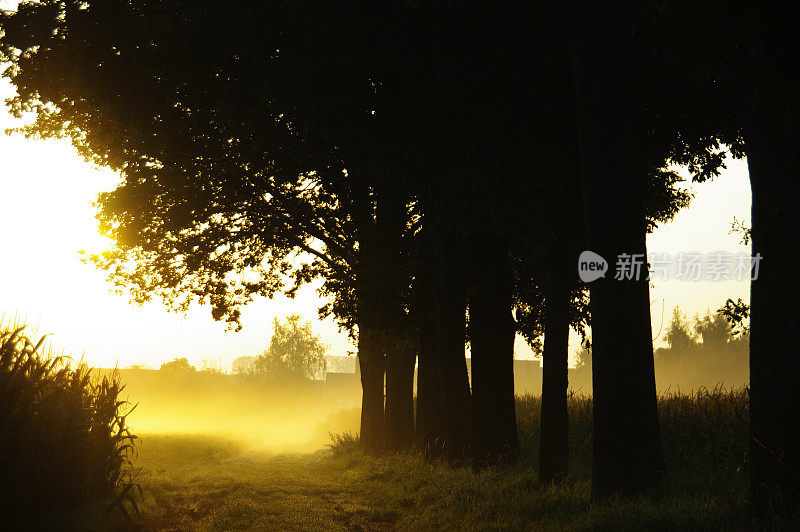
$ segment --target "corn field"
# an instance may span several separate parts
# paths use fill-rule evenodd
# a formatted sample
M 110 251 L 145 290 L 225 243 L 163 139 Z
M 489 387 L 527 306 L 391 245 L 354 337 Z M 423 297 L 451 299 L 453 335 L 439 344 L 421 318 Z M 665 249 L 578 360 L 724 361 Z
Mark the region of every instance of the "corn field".
M 135 436 L 126 427 L 126 417 L 132 409 L 120 396 L 122 389 L 117 375 L 91 378 L 90 368 L 82 363 L 75 364 L 67 357 L 53 355 L 51 351 L 45 351 L 45 337 L 35 343 L 25 333 L 24 327 L 4 327 L 0 323 L 0 515 L 30 515 L 67 510 L 84 504 L 103 502 L 109 511 L 117 509 L 128 515 L 137 509 L 134 491 L 141 489 L 135 484 L 131 461 Z

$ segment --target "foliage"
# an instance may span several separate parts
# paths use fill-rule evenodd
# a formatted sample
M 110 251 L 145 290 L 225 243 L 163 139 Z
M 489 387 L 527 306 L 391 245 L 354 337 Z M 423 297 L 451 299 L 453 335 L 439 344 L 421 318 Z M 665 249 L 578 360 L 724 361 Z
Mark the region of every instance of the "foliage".
M 739 297 L 736 302 L 729 298 L 726 302 L 717 312 L 724 316 L 728 320 L 734 336 L 745 335 L 749 334 L 749 325 L 750 305 L 747 304 Z
M 740 234 L 740 243 L 743 245 L 749 245 L 752 239 L 752 228 L 745 224 L 745 222 L 734 217 L 731 223 L 731 228 L 728 234 Z
M 722 308 L 714 313 L 708 311 L 705 316 L 696 315 L 693 320 L 688 320 L 677 306 L 673 312 L 673 317 L 667 329 L 666 338 L 669 347 L 656 349 L 656 373 L 661 382 L 674 383 L 679 382 L 692 388 L 700 384 L 725 382 L 732 383 L 746 382 L 749 372 L 749 334 L 735 331 Z
M 575 354 L 576 364 L 576 368 L 587 367 L 591 368 L 592 364 L 592 353 L 591 346 L 587 342 L 583 342 L 581 346 L 576 350 Z
M 130 460 L 135 436 L 131 434 L 126 424 L 126 418 L 132 409 L 126 409 L 126 401 L 118 399 L 122 389 L 117 374 L 93 379 L 92 372 L 85 364 L 71 365 L 67 358 L 42 353 L 45 337 L 35 344 L 19 328 L 0 328 L 0 494 L 0 511 L 5 519 L 22 516 L 31 519 L 44 518 L 48 513 L 73 509 L 80 505 L 103 501 L 112 509 L 117 508 L 127 515 L 130 507 L 136 510 L 134 475 Z
M 342 455 L 358 449 L 359 443 L 359 438 L 357 434 L 354 435 L 351 431 L 347 431 L 342 433 L 329 433 L 330 441 L 326 446 L 335 456 Z
M 295 8 L 273 2 L 248 2 L 240 8 L 220 11 L 215 2 L 205 1 L 171 11 L 157 1 L 92 4 L 48 0 L 39 4 L 22 3 L 16 13 L 1 16 L 0 56 L 12 62 L 27 57 L 4 73 L 19 82 L 18 97 L 11 102 L 12 112 L 36 111 L 36 120 L 23 131 L 32 136 L 69 137 L 83 157 L 119 171 L 125 180 L 116 190 L 102 194 L 98 203 L 101 229 L 114 239 L 116 248 L 90 258 L 138 303 L 160 296 L 169 307 L 184 311 L 193 300 L 210 303 L 214 318 L 238 325 L 240 307 L 256 295 L 271 296 L 285 284 L 284 276 L 291 268 L 286 255 L 301 250 L 330 260 L 329 255 L 312 247 L 311 238 L 342 255 L 347 254 L 346 217 L 337 217 L 330 195 L 319 185 L 342 178 L 341 164 L 331 158 L 330 147 L 299 139 L 300 124 L 291 122 L 288 102 L 278 103 L 280 95 L 299 94 L 304 68 L 288 61 L 306 61 L 306 56 L 276 57 L 277 50 L 291 52 L 281 20 L 297 20 Z M 206 41 L 196 39 L 221 25 L 237 29 L 201 54 L 194 45 L 205 48 Z M 115 86 L 123 78 L 138 80 Z M 38 86 L 46 80 L 50 89 Z
M 282 323 L 276 318 L 273 323 L 273 334 L 271 338 L 269 348 L 256 357 L 247 373 L 275 380 L 287 381 L 298 380 L 310 380 L 325 373 L 325 355 L 327 348 L 313 332 L 310 322 L 300 323 L 300 315 L 292 314 Z
M 200 371 L 212 374 L 223 375 L 227 373 L 226 366 L 222 361 L 221 357 L 205 357 L 202 361 Z
M 695 320 L 695 332 L 697 337 L 701 339 L 704 346 L 710 349 L 720 349 L 724 347 L 732 337 L 732 332 L 731 327 L 725 316 L 721 312 L 717 311 L 713 315 L 709 312 L 703 317 L 698 316 Z
M 645 197 L 645 206 L 647 222 L 647 232 L 650 233 L 661 224 L 671 221 L 680 210 L 688 208 L 693 197 L 692 192 L 685 188 L 676 186 L 685 181 L 676 172 L 663 168 L 659 168 L 650 172 L 648 183 L 648 191 Z
M 673 314 L 672 319 L 666 331 L 665 338 L 671 349 L 677 352 L 685 352 L 695 345 L 695 338 L 685 317 L 680 310 L 680 306 L 676 306 L 673 310 Z
M 197 371 L 197 368 L 189 363 L 188 359 L 185 357 L 180 358 L 175 358 L 169 362 L 162 363 L 160 370 L 171 372 L 193 372 Z
M 512 252 L 528 263 L 548 258 L 544 250 L 565 241 L 572 252 L 581 241 L 582 221 L 569 213 L 579 201 L 571 65 L 558 7 L 509 4 L 502 9 L 394 1 L 365 10 L 358 2 L 330 7 L 320 3 L 246 2 L 223 12 L 208 0 L 172 10 L 155 1 L 97 3 L 50 0 L 21 6 L 17 14 L 3 17 L 0 54 L 11 63 L 6 73 L 20 93 L 11 103 L 12 112 L 35 111 L 36 121 L 23 131 L 33 136 L 68 136 L 85 157 L 119 170 L 125 181 L 98 201 L 102 229 L 115 240 L 115 249 L 89 258 L 138 302 L 160 296 L 169 307 L 185 310 L 193 299 L 211 303 L 213 316 L 239 327 L 239 307 L 258 295 L 270 296 L 322 276 L 322 292 L 332 298 L 320 311 L 353 332 L 356 319 L 356 284 L 376 300 L 389 292 L 394 305 L 378 305 L 361 313 L 375 320 L 385 307 L 394 307 L 383 321 L 393 325 L 404 312 L 418 245 L 414 241 L 426 213 L 436 210 L 456 230 L 510 233 Z M 667 150 L 675 140 L 663 127 L 645 129 L 647 155 L 641 165 L 652 189 L 647 206 L 649 227 L 670 218 L 690 201 L 675 173 L 662 169 L 669 157 L 706 149 L 706 142 Z M 546 275 L 540 264 L 527 264 L 518 271 L 519 330 L 535 347 L 541 338 L 538 286 Z M 587 325 L 585 293 L 577 295 L 571 324 L 583 334 Z M 197 36 L 214 34 L 220 25 L 231 29 L 212 45 Z M 661 125 L 680 113 L 667 113 L 652 120 Z M 287 289 L 285 275 L 291 274 L 295 285 Z M 521 241 L 537 242 L 532 250 Z
M 255 362 L 256 357 L 254 356 L 247 355 L 235 358 L 232 364 L 231 369 L 232 373 L 236 375 L 240 375 L 248 373 L 252 368 Z

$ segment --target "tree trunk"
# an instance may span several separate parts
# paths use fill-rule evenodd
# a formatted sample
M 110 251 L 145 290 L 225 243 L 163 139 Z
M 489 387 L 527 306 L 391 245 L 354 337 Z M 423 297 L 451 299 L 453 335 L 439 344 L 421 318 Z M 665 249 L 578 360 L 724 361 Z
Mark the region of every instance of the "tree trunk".
M 568 357 L 570 290 L 569 279 L 564 277 L 570 272 L 567 268 L 572 267 L 574 263 L 569 261 L 561 261 L 555 264 L 545 289 L 545 334 L 543 358 L 543 374 L 542 378 L 540 448 L 539 453 L 539 479 L 541 483 L 551 483 L 565 478 L 568 472 L 569 454 L 569 426 L 567 404 L 568 372 Z
M 470 392 L 465 353 L 466 299 L 462 241 L 460 235 L 448 231 L 440 234 L 437 267 L 436 307 L 438 339 L 438 371 L 444 409 L 445 431 L 445 453 L 449 459 L 457 461 L 466 457 L 469 445 L 470 429 Z
M 417 344 L 413 331 L 409 329 L 395 329 L 390 333 L 386 361 L 386 389 L 385 416 L 387 435 L 387 448 L 391 450 L 398 450 L 410 446 L 414 438 L 414 418 L 413 383 Z
M 800 358 L 797 354 L 796 332 L 800 327 L 796 305 L 800 297 L 800 287 L 796 281 L 800 257 L 794 240 L 800 232 L 796 201 L 800 193 L 800 158 L 797 154 L 800 137 L 794 124 L 785 124 L 785 106 L 780 105 L 781 98 L 764 96 L 753 111 L 748 129 L 747 152 L 752 192 L 752 245 L 754 257 L 761 256 L 757 278 L 751 281 L 750 386 L 750 487 L 753 510 L 757 516 L 763 516 L 771 510 L 780 511 L 800 507 L 800 400 L 796 390 L 797 376 L 800 372 Z
M 638 172 L 634 148 L 633 95 L 633 76 L 626 41 L 625 10 L 623 5 L 578 2 L 578 27 L 574 30 L 576 86 L 583 193 L 589 249 L 601 255 L 609 264 L 607 275 L 590 284 L 593 349 L 593 460 L 592 495 L 598 497 L 614 493 L 633 494 L 661 484 L 666 476 L 659 429 L 650 318 L 649 286 L 646 273 L 646 254 L 644 204 L 646 176 Z M 645 262 L 635 279 L 614 279 L 617 260 L 623 253 Z
M 360 433 L 361 443 L 367 451 L 376 452 L 383 448 L 385 435 L 384 418 L 384 382 L 385 360 L 380 338 L 380 331 L 360 322 L 358 340 L 358 354 L 362 385 L 361 428 Z
M 511 311 L 513 300 L 513 275 L 508 251 L 497 237 L 480 237 L 474 241 L 470 256 L 473 292 L 469 302 L 471 356 L 472 370 L 472 442 L 473 460 L 476 466 L 496 463 L 502 459 L 519 460 L 519 443 L 516 420 L 513 370 L 515 327 Z
M 430 297 L 424 296 L 422 304 L 427 307 L 420 310 L 420 344 L 417 373 L 416 439 L 427 457 L 431 458 L 439 456 L 443 449 L 443 442 L 445 437 L 444 422 L 444 414 L 438 370 L 438 337 L 436 323 L 435 303 L 432 294 L 429 290 Z

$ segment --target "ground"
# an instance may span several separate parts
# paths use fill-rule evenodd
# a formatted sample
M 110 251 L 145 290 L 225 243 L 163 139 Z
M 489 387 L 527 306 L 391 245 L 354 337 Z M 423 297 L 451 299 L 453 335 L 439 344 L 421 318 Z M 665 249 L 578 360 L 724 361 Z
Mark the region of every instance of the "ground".
M 746 521 L 744 494 L 733 492 L 725 496 L 701 496 L 675 493 L 633 501 L 610 500 L 602 504 L 590 504 L 588 481 L 571 482 L 550 488 L 538 487 L 534 469 L 523 466 L 510 466 L 477 472 L 468 467 L 452 467 L 442 463 L 430 464 L 412 453 L 385 457 L 368 457 L 352 449 L 293 456 L 269 456 L 244 450 L 225 440 L 196 436 L 167 436 L 143 435 L 139 463 L 143 469 L 138 480 L 147 487 L 142 512 L 142 528 L 161 530 L 371 530 L 452 528 L 467 529 L 501 528 L 506 529 L 557 528 L 592 529 L 668 529 L 709 526 L 734 527 Z
M 570 399 L 570 475 L 566 482 L 546 488 L 537 484 L 538 428 L 538 398 L 519 398 L 517 412 L 523 459 L 520 463 L 476 471 L 469 467 L 427 461 L 414 451 L 384 456 L 367 456 L 350 440 L 313 453 L 271 455 L 228 439 L 194 434 L 141 434 L 135 464 L 144 494 L 138 501 L 140 516 L 130 523 L 114 513 L 103 521 L 82 521 L 81 529 L 109 530 L 113 518 L 116 528 L 140 530 L 378 530 L 483 529 L 667 530 L 684 529 L 800 529 L 800 520 L 788 518 L 754 522 L 748 517 L 746 439 L 748 419 L 746 390 L 720 391 L 660 398 L 661 433 L 670 477 L 662 491 L 634 499 L 590 501 L 591 442 L 591 400 L 583 398 Z

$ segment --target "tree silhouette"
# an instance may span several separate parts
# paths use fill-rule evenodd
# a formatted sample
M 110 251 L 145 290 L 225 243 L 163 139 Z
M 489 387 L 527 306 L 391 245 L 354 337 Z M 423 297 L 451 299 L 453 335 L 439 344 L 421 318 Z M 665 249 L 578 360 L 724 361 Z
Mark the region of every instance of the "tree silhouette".
M 582 2 L 576 18 L 575 37 L 575 56 L 580 145 L 588 247 L 613 263 L 623 253 L 646 256 L 644 199 L 646 181 L 638 171 L 635 147 L 634 108 L 632 104 L 633 66 L 626 29 L 628 15 L 623 6 L 600 7 L 590 2 Z M 632 493 L 659 483 L 666 477 L 657 414 L 647 279 L 617 279 L 609 275 L 591 283 L 593 386 L 593 411 L 594 419 L 592 492 L 595 497 L 617 492 Z

